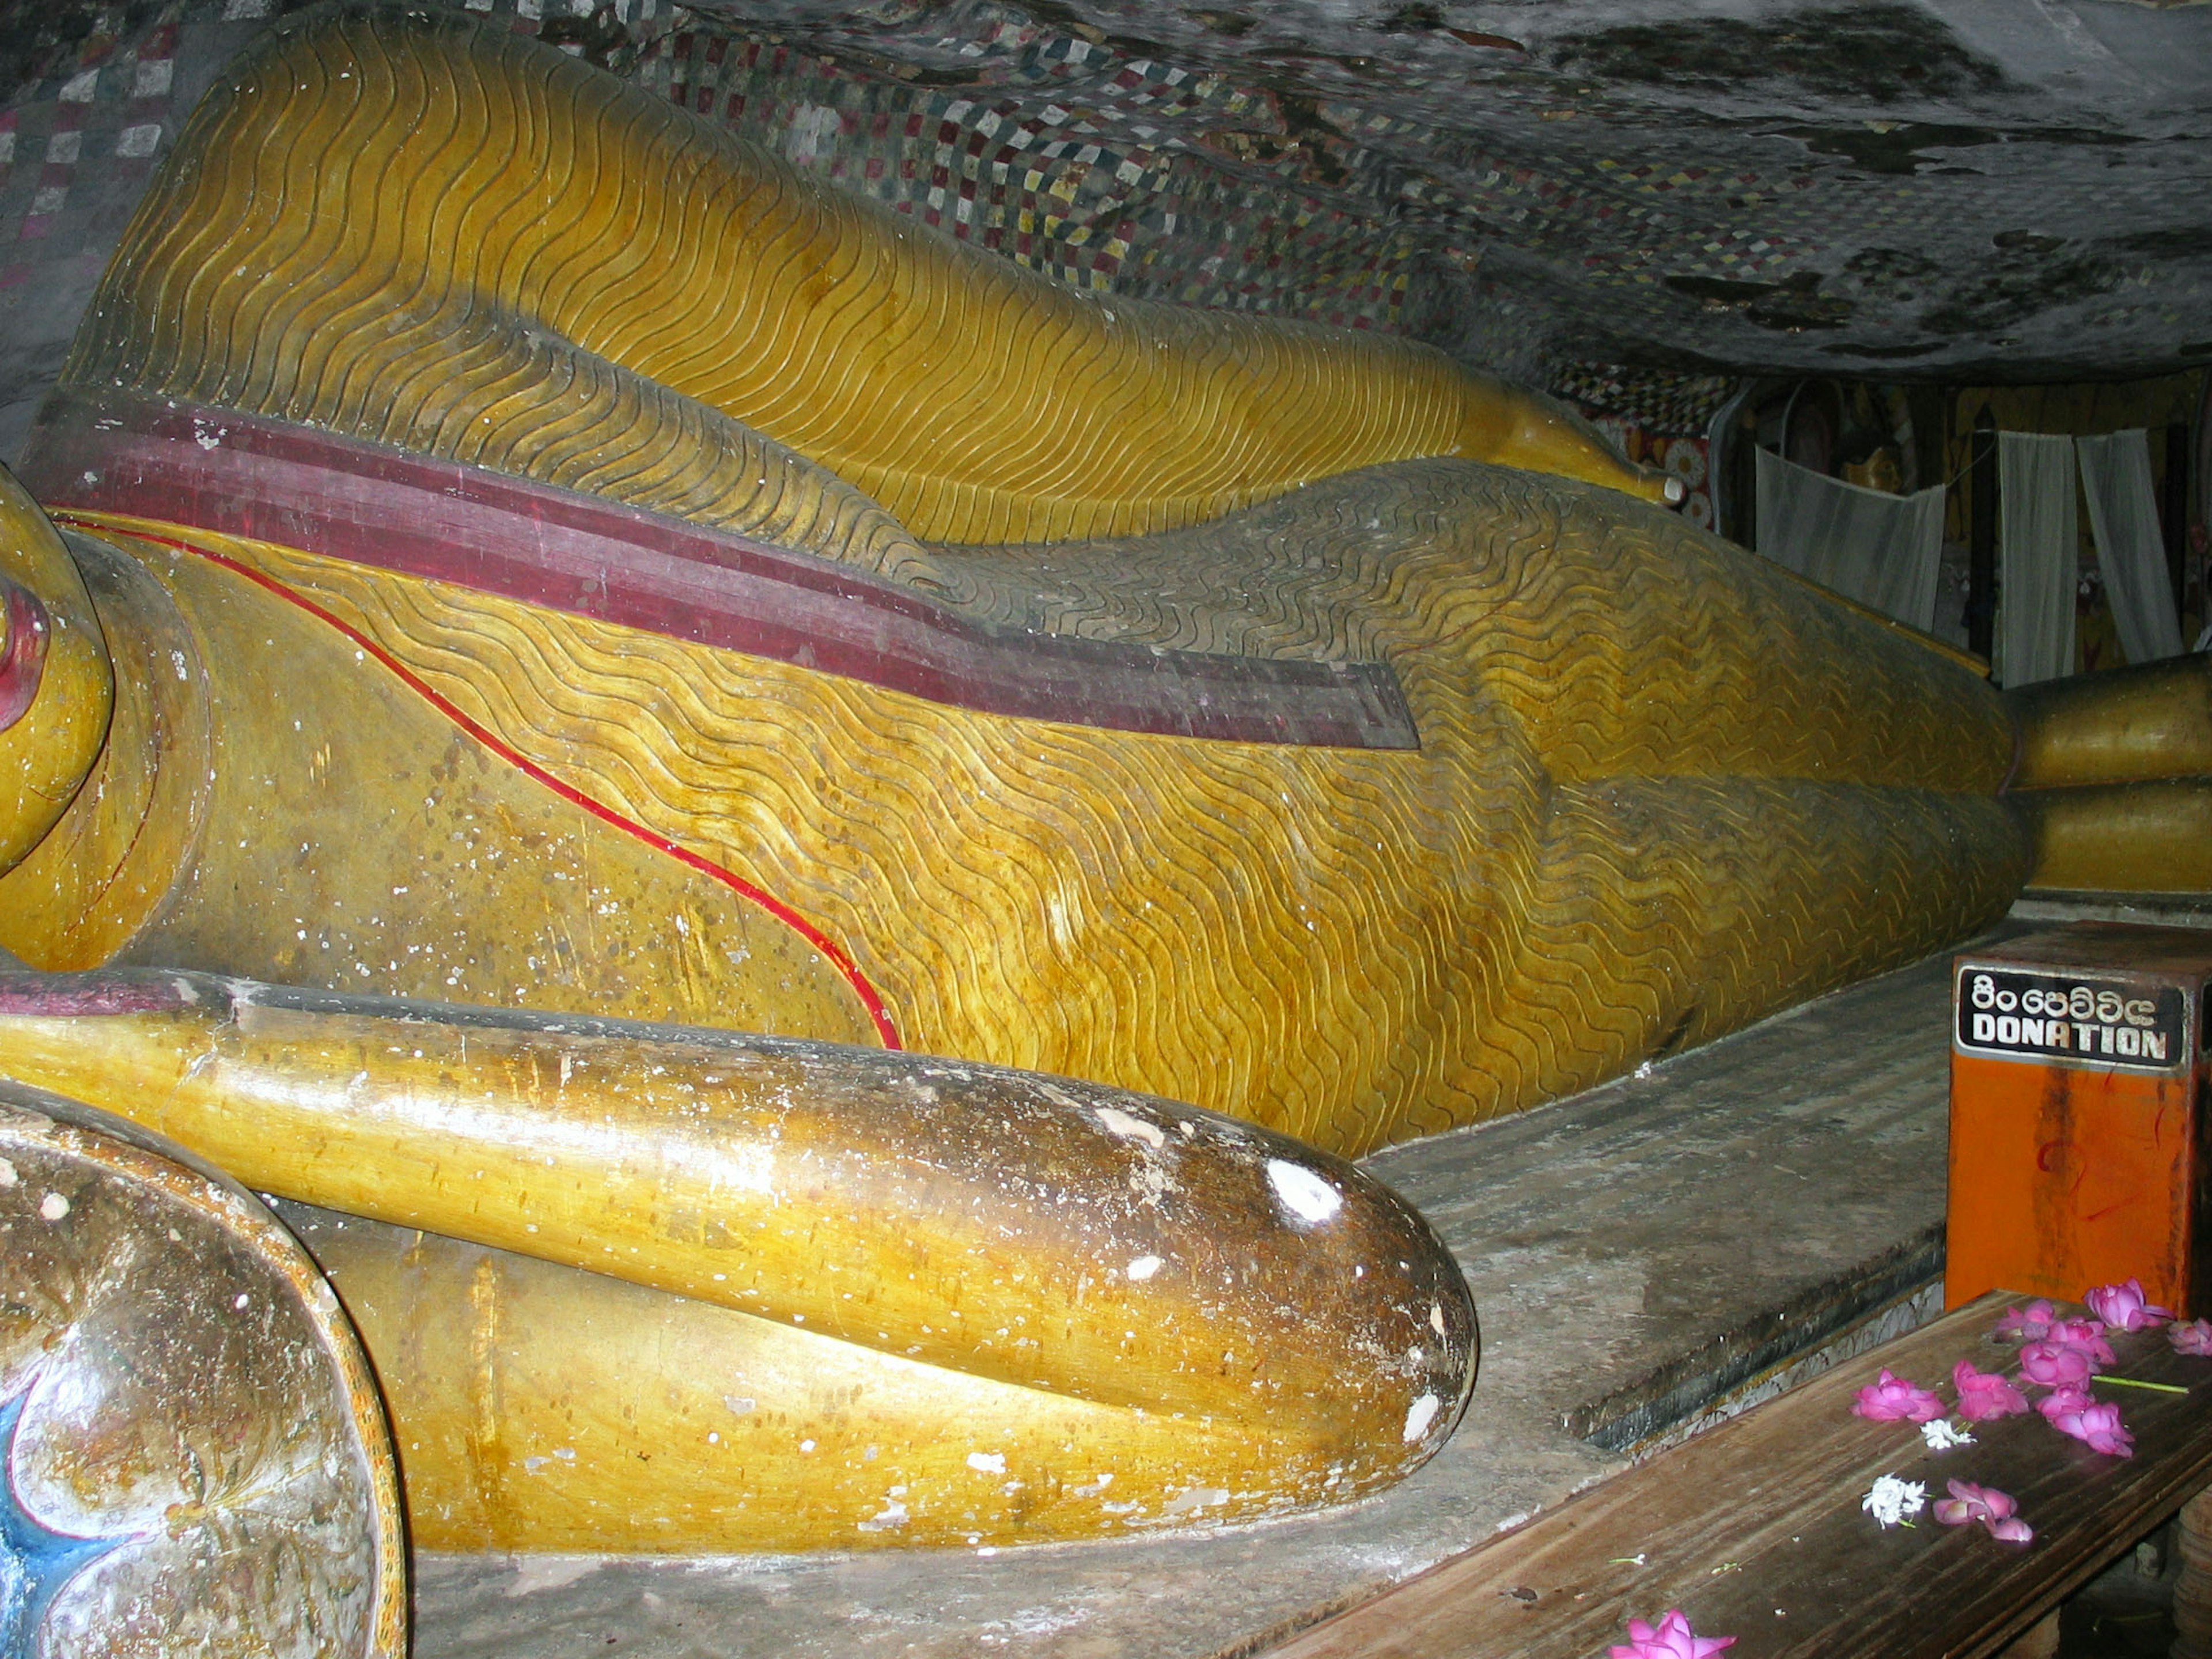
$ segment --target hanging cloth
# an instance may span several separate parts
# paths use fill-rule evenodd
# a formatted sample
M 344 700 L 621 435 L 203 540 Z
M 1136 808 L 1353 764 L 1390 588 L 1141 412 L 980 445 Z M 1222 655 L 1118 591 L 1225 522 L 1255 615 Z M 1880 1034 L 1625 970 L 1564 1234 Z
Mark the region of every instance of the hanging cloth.
M 2014 687 L 2072 674 L 2075 670 L 2076 554 L 2078 541 L 2075 454 L 2071 438 L 2007 432 L 1999 433 L 2000 573 L 1999 666 L 2002 685 Z
M 2075 446 L 2098 556 L 2121 646 L 2129 664 L 2140 664 L 2180 654 L 2184 650 L 2156 511 L 2146 431 L 2135 428 L 2098 437 L 2076 437 Z
M 1844 483 L 1761 449 L 1756 452 L 1755 546 L 1759 552 L 1811 580 L 1925 632 L 1933 628 L 1939 574 L 1944 492 L 1940 485 L 1903 497 Z

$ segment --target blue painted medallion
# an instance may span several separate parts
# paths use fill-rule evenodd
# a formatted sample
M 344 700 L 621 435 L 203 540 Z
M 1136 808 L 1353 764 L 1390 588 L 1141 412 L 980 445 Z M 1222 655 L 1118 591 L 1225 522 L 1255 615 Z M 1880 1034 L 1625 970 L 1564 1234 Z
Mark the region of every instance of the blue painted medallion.
M 17 1492 L 14 1467 L 16 1437 L 28 1390 L 0 1405 L 0 1659 L 33 1659 L 40 1627 L 52 1601 L 82 1568 L 126 1540 L 125 1537 L 81 1537 L 50 1529 L 25 1509 Z

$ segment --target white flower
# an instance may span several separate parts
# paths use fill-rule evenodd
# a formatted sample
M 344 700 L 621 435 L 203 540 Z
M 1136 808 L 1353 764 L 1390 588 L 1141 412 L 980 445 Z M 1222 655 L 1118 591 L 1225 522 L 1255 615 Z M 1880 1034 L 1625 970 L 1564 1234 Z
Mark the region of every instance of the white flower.
M 1929 1450 L 1940 1452 L 1960 1446 L 1976 1444 L 1975 1436 L 1955 1426 L 1947 1419 L 1937 1419 L 1924 1423 L 1920 1426 L 1923 1440 Z
M 1879 1478 L 1863 1500 L 1862 1508 L 1875 1516 L 1880 1525 L 1886 1528 L 1919 1513 L 1925 1504 L 1926 1488 L 1922 1483 L 1904 1481 L 1890 1474 Z

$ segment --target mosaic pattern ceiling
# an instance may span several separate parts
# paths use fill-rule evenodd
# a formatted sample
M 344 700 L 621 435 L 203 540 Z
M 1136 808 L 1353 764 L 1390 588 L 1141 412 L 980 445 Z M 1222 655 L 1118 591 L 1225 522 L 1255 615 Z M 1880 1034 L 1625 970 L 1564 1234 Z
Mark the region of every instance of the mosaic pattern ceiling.
M 2212 4 L 2107 0 L 1522 1 L 1470 5 L 1296 3 L 1244 7 L 887 0 L 859 9 L 767 0 L 445 0 L 499 14 L 897 210 L 1066 281 L 1113 291 L 1406 332 L 1594 406 L 1633 403 L 1652 425 L 1695 431 L 1743 372 L 2021 381 L 2155 372 L 2212 360 Z M 63 3 L 0 18 L 0 422 L 53 367 L 98 267 L 192 99 L 283 0 Z
M 1480 361 L 1551 380 L 1577 361 L 1705 369 L 2052 379 L 2078 373 L 2153 372 L 2212 355 L 2212 6 L 2045 0 L 1628 7 L 1609 0 L 1470 6 L 1291 4 L 1232 9 L 1102 4 L 928 5 L 890 0 L 857 10 L 809 5 L 714 7 L 648 49 L 638 71 L 799 160 L 1063 277 L 1151 295 L 1410 330 Z

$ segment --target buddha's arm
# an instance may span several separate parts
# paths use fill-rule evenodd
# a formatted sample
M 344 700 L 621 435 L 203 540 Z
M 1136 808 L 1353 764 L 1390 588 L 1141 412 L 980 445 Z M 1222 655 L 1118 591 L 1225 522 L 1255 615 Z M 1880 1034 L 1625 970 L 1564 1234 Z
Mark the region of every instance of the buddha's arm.
M 1473 1380 L 1474 1314 L 1456 1267 L 1416 1213 L 1349 1165 L 1261 1129 L 1176 1103 L 1075 1081 L 832 1045 L 296 992 L 201 975 L 138 973 L 0 976 L 0 1073 L 115 1112 L 179 1141 L 261 1190 L 618 1277 L 1000 1388 L 997 1393 L 1184 1419 L 1298 1472 L 1284 1497 L 1312 1504 L 1395 1477 L 1442 1443 Z
M 579 485 L 623 495 L 692 441 L 645 392 L 662 387 L 779 441 L 873 495 L 921 538 L 957 542 L 1068 538 L 1164 527 L 1212 517 L 1317 477 L 1405 457 L 1454 454 L 1562 472 L 1656 498 L 1665 489 L 1547 401 L 1465 371 L 1436 350 L 1376 335 L 1099 296 L 1065 288 L 799 173 L 778 158 L 590 65 L 475 21 L 392 11 L 287 24 L 202 105 L 112 263 L 69 374 L 454 451 L 514 471 L 565 465 L 532 448 L 556 399 L 559 442 L 580 453 L 631 453 L 643 428 L 668 427 L 665 456 L 603 469 Z M 611 371 L 644 383 L 572 409 L 574 385 Z

